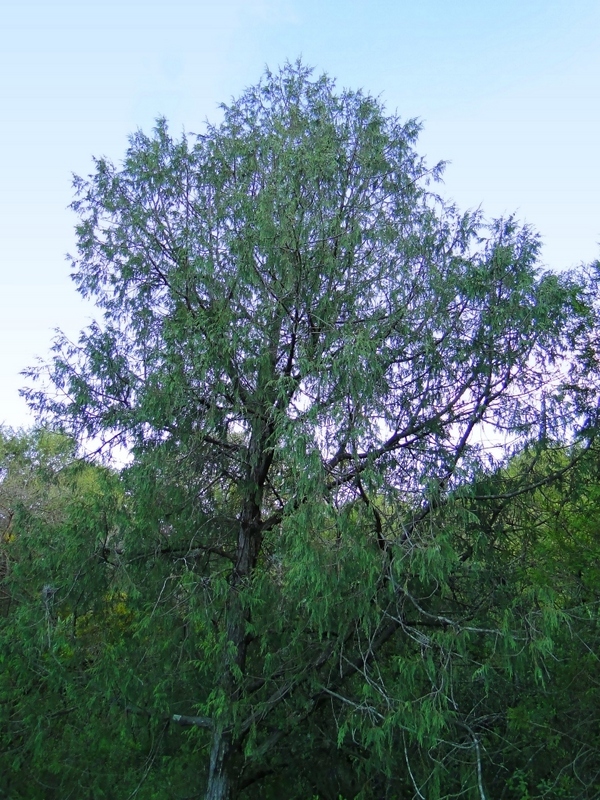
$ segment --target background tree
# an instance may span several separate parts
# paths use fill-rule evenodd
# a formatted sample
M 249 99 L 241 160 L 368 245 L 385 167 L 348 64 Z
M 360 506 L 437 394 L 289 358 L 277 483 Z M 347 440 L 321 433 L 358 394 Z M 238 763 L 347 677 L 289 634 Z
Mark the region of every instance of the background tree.
M 597 449 L 572 451 L 553 441 L 544 448 L 521 454 L 514 465 L 494 476 L 487 488 L 494 497 L 483 504 L 479 514 L 488 543 L 499 554 L 504 552 L 504 565 L 497 571 L 513 595 L 512 602 L 530 602 L 530 623 L 549 632 L 545 646 L 552 657 L 538 660 L 534 668 L 515 675 L 503 686 L 499 681 L 493 688 L 496 708 L 494 723 L 488 727 L 489 748 L 498 748 L 496 781 L 508 786 L 504 796 L 592 798 L 600 791 L 600 751 L 598 737 L 598 625 L 597 621 L 599 545 L 597 519 L 598 497 Z M 525 464 L 540 485 L 533 491 L 505 500 Z M 556 480 L 561 468 L 566 471 Z
M 114 558 L 122 497 L 116 474 L 76 459 L 73 439 L 49 431 L 25 432 L 0 431 L 0 504 L 3 526 L 0 550 L 6 568 L 0 583 L 2 602 L 0 629 L 0 797 L 32 800 L 65 797 L 74 794 L 88 797 L 93 784 L 97 796 L 108 796 L 114 772 L 126 771 L 136 763 L 136 749 L 131 731 L 124 730 L 121 741 L 130 743 L 129 752 L 114 746 L 114 709 L 97 699 L 104 694 L 104 685 L 98 681 L 98 657 L 118 642 L 126 616 L 120 595 L 116 593 L 110 563 Z
M 379 102 L 361 92 L 336 92 L 333 82 L 297 64 L 284 67 L 223 109 L 223 121 L 192 140 L 174 141 L 160 120 L 152 136 L 136 133 L 121 167 L 100 158 L 90 179 L 76 179 L 79 256 L 72 262 L 77 288 L 103 311 L 103 319 L 84 331 L 76 345 L 59 336 L 49 372 L 53 388 L 28 392 L 33 406 L 76 436 L 99 437 L 130 449 L 133 460 L 125 478 L 136 510 L 123 540 L 122 570 L 140 609 L 138 637 L 179 636 L 176 650 L 164 639 L 173 672 L 161 673 L 155 649 L 120 653 L 121 685 L 108 693 L 126 707 L 186 725 L 199 754 L 191 791 L 213 800 L 255 792 L 257 780 L 276 795 L 290 773 L 324 796 L 425 790 L 429 798 L 459 788 L 484 797 L 479 695 L 458 693 L 452 664 L 466 664 L 474 680 L 493 669 L 505 675 L 545 653 L 545 619 L 535 628 L 522 605 L 503 605 L 502 620 L 478 599 L 481 568 L 469 555 L 473 514 L 460 499 L 460 489 L 490 463 L 481 443 L 487 436 L 516 447 L 541 431 L 541 391 L 547 393 L 545 412 L 559 427 L 570 424 L 570 406 L 555 394 L 571 342 L 588 322 L 579 289 L 570 279 L 538 272 L 539 238 L 510 218 L 484 225 L 478 214 L 461 214 L 426 188 L 442 167 L 428 168 L 414 150 L 419 125 L 387 114 Z M 450 603 L 453 575 L 465 569 L 474 589 Z M 311 776 L 312 754 L 323 764 L 336 752 L 334 774 Z M 405 755 L 403 778 L 397 776 L 396 752 Z M 467 658 L 476 640 L 478 661 Z

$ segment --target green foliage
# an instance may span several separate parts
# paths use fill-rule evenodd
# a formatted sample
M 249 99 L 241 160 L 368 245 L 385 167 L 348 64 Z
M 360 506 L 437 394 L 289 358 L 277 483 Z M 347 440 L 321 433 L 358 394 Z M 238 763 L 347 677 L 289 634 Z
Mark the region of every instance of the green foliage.
M 0 751 L 2 755 L 0 795 L 12 798 L 62 798 L 73 794 L 111 798 L 132 793 L 146 771 L 151 774 L 137 796 L 157 799 L 189 779 L 180 761 L 174 770 L 173 754 L 184 761 L 188 743 L 181 728 L 169 729 L 169 715 L 165 718 L 164 687 L 168 682 L 169 657 L 163 654 L 181 634 L 155 622 L 152 635 L 164 634 L 153 649 L 143 618 L 148 611 L 132 585 L 127 566 L 122 560 L 125 532 L 135 527 L 122 482 L 115 472 L 76 459 L 73 441 L 61 434 L 42 431 L 31 434 L 4 433 L 0 445 L 4 477 L 0 486 L 0 504 L 10 521 L 3 533 L 2 555 L 7 566 L 3 582 L 3 614 L 0 620 Z M 146 665 L 147 688 L 143 687 L 133 666 L 148 649 L 153 652 Z M 131 701 L 143 698 L 144 715 Z
M 41 417 L 80 437 L 128 446 L 133 461 L 121 474 L 72 460 L 71 441 L 55 435 L 60 457 L 41 440 L 11 463 L 1 487 L 16 486 L 29 468 L 49 505 L 24 498 L 10 524 L 10 612 L 2 640 L 11 667 L 2 690 L 11 699 L 4 728 L 8 751 L 35 766 L 36 780 L 60 798 L 86 784 L 93 797 L 305 798 L 496 797 L 563 791 L 581 772 L 566 735 L 553 724 L 552 687 L 573 679 L 568 631 L 580 620 L 579 642 L 589 642 L 588 600 L 575 604 L 573 577 L 582 539 L 592 539 L 577 504 L 595 501 L 586 473 L 576 471 L 594 430 L 593 404 L 577 372 L 588 355 L 595 325 L 588 284 L 539 272 L 539 238 L 512 218 L 486 224 L 478 214 L 461 214 L 428 189 L 438 175 L 414 151 L 419 125 L 387 114 L 379 102 L 362 92 L 336 92 L 334 83 L 297 63 L 265 78 L 225 109 L 223 122 L 199 137 L 174 140 L 161 120 L 151 136 L 134 134 L 122 166 L 100 159 L 88 180 L 76 179 L 79 254 L 73 261 L 74 281 L 104 314 L 74 344 L 59 336 L 50 365 L 31 374 L 50 383 L 27 393 Z M 533 721 L 551 740 L 562 772 L 543 771 Z M 586 440 L 561 452 L 551 442 L 579 430 L 584 414 Z M 593 797 L 595 752 L 591 752 L 583 786 L 578 797 Z M 495 438 L 502 456 L 494 461 L 479 443 Z M 37 797 L 14 777 L 10 796 Z M 588 590 L 597 586 L 592 560 L 584 562 Z M 580 494 L 564 485 L 580 474 Z

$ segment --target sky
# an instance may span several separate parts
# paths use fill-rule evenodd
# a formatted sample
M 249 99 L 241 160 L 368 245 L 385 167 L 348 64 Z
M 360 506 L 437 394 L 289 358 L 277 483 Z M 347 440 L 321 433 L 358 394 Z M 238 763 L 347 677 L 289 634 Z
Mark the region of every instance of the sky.
M 488 218 L 514 213 L 537 230 L 543 239 L 542 266 L 558 271 L 600 258 L 600 4 L 595 0 L 363 0 L 47 0 L 0 0 L 0 424 L 18 428 L 35 423 L 18 391 L 26 382 L 20 371 L 49 357 L 53 331 L 59 327 L 72 338 L 99 313 L 78 296 L 70 279 L 66 253 L 75 253 L 72 174 L 87 175 L 93 170 L 92 156 L 105 156 L 118 162 L 125 153 L 128 135 L 139 129 L 149 131 L 158 115 L 167 117 L 173 133 L 202 131 L 205 121 L 219 122 L 219 106 L 258 81 L 266 66 L 273 69 L 297 58 L 336 79 L 340 88 L 361 88 L 380 98 L 390 112 L 424 123 L 417 150 L 431 163 L 449 161 L 440 192 L 464 210 L 481 206 Z

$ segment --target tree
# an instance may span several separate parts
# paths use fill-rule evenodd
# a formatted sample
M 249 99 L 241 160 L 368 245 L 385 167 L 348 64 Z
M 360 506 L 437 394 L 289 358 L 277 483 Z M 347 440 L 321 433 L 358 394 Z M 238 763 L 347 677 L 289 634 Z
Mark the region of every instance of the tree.
M 500 573 L 516 594 L 537 594 L 537 616 L 546 613 L 554 617 L 548 644 L 553 657 L 539 661 L 538 669 L 520 675 L 502 694 L 503 718 L 496 731 L 498 745 L 506 750 L 497 761 L 505 777 L 512 774 L 513 790 L 522 785 L 519 796 L 544 797 L 594 798 L 599 792 L 600 743 L 598 739 L 598 715 L 600 710 L 597 667 L 598 635 L 597 609 L 600 586 L 598 579 L 599 544 L 597 524 L 598 508 L 598 449 L 571 451 L 555 442 L 543 449 L 519 455 L 515 465 L 495 476 L 495 498 L 489 504 L 485 515 L 488 521 L 495 517 L 496 536 L 488 539 L 497 545 L 501 535 L 505 542 L 504 550 L 509 557 Z M 504 505 L 500 499 L 523 467 L 523 461 L 539 477 L 556 474 L 561 467 L 567 468 L 561 479 L 541 484 L 536 489 Z
M 120 516 L 123 497 L 116 473 L 75 459 L 75 441 L 59 433 L 48 431 L 17 432 L 0 429 L 0 562 L 5 568 L 0 576 L 0 796 L 23 800 L 37 800 L 89 794 L 85 775 L 96 772 L 95 788 L 99 797 L 109 784 L 114 770 L 126 772 L 136 757 L 118 750 L 110 739 L 114 729 L 112 708 L 98 701 L 98 654 L 119 639 L 119 598 L 112 590 L 111 572 L 106 567 Z
M 126 446 L 134 458 L 125 475 L 137 511 L 123 543 L 124 570 L 146 610 L 144 629 L 151 640 L 158 610 L 179 643 L 168 674 L 160 677 L 148 656 L 123 654 L 123 672 L 135 677 L 122 703 L 192 729 L 198 751 L 207 746 L 206 769 L 199 763 L 194 793 L 205 779 L 208 800 L 231 798 L 262 781 L 266 797 L 290 773 L 324 796 L 365 792 L 374 774 L 379 793 L 409 791 L 425 780 L 430 798 L 456 784 L 484 797 L 476 697 L 453 700 L 452 659 L 480 677 L 488 668 L 508 671 L 540 652 L 537 634 L 516 606 L 500 622 L 473 592 L 481 577 L 465 539 L 474 518 L 461 499 L 462 488 L 489 462 L 481 443 L 487 436 L 514 447 L 540 434 L 542 392 L 547 393 L 544 417 L 568 426 L 567 406 L 553 400 L 570 342 L 586 320 L 577 285 L 569 278 L 539 272 L 539 238 L 512 218 L 485 225 L 478 213 L 461 214 L 427 188 L 441 174 L 442 164 L 430 170 L 414 149 L 420 126 L 386 113 L 380 102 L 361 92 L 336 92 L 334 83 L 297 63 L 271 74 L 223 109 L 223 122 L 197 137 L 172 140 L 162 119 L 151 136 L 135 133 L 121 167 L 99 158 L 93 176 L 75 180 L 78 248 L 72 272 L 80 293 L 95 300 L 104 318 L 83 331 L 77 344 L 58 337 L 49 371 L 52 386 L 28 391 L 34 408 L 73 434 Z M 311 753 L 331 754 L 334 769 L 311 786 Z M 448 601 L 453 575 L 466 569 L 473 589 L 458 602 Z M 394 778 L 393 752 L 401 752 L 407 768 Z M 467 649 L 475 637 L 483 660 L 474 666 Z M 445 772 L 457 753 L 462 764 L 450 779 Z

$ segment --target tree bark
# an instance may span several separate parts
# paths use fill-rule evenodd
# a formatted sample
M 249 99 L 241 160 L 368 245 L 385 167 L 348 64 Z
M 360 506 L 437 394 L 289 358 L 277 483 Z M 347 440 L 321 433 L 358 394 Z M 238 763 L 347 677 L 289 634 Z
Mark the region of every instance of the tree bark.
M 232 727 L 234 718 L 233 707 L 240 699 L 240 685 L 237 675 L 245 673 L 248 642 L 246 636 L 248 612 L 240 595 L 248 584 L 256 565 L 262 542 L 261 527 L 261 507 L 263 488 L 273 455 L 266 445 L 272 432 L 269 426 L 259 425 L 253 431 L 249 448 L 249 465 L 245 500 L 242 504 L 234 568 L 231 573 L 226 617 L 227 641 L 221 685 L 225 694 L 225 707 L 213 734 L 206 800 L 232 800 L 236 794 L 235 757 L 239 749 L 233 739 Z
M 231 734 L 225 731 L 219 725 L 214 731 L 210 758 L 209 773 L 206 795 L 206 800 L 232 800 L 232 783 L 230 775 L 230 757 L 232 749 Z
M 245 673 L 248 644 L 246 633 L 248 614 L 240 594 L 251 577 L 259 554 L 261 543 L 260 520 L 260 507 L 256 495 L 244 503 L 241 514 L 235 565 L 230 580 L 227 608 L 227 643 L 234 646 L 226 648 L 221 685 L 224 691 L 226 707 L 213 733 L 206 800 L 233 800 L 237 794 L 236 756 L 239 751 L 231 730 L 234 718 L 233 707 L 240 699 L 241 688 L 232 668 L 238 673 Z M 257 486 L 260 498 L 261 487 Z

